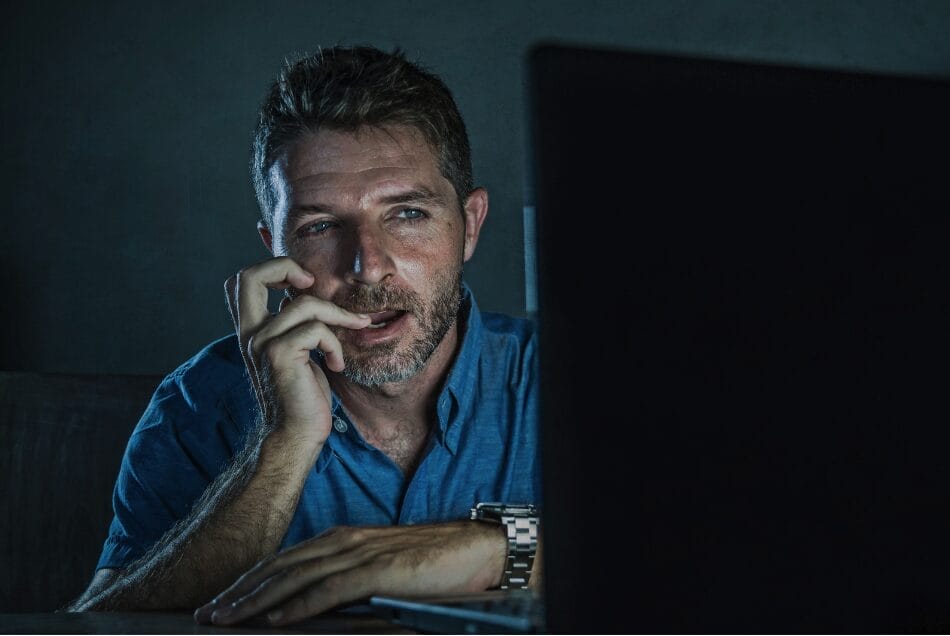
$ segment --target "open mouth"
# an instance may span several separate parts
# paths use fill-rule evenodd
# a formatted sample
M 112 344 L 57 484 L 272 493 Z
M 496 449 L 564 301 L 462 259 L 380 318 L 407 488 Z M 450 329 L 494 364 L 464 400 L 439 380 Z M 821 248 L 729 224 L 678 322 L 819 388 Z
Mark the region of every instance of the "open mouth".
M 366 329 L 379 329 L 384 327 L 398 319 L 405 314 L 405 311 L 397 310 L 388 310 L 380 312 L 367 313 L 371 319 L 371 323 Z

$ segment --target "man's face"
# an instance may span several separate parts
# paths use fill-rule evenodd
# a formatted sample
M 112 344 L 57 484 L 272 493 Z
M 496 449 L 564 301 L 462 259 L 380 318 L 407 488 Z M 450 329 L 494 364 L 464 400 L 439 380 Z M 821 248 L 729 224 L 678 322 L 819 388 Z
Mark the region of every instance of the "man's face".
M 371 314 L 373 325 L 361 330 L 333 329 L 343 348 L 346 378 L 366 386 L 402 381 L 419 371 L 454 323 L 459 305 L 462 264 L 472 253 L 485 211 L 472 210 L 471 197 L 461 212 L 455 190 L 439 171 L 435 155 L 421 134 L 412 127 L 363 128 L 355 133 L 322 130 L 299 139 L 275 164 L 269 174 L 277 199 L 273 222 L 272 250 L 275 256 L 290 256 L 315 276 L 315 284 L 306 292 L 356 312 Z

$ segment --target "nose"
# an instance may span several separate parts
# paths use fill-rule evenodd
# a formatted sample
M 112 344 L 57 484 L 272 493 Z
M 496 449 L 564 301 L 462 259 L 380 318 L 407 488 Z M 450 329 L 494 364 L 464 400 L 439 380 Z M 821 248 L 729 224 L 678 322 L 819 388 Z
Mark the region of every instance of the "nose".
M 352 258 L 348 259 L 349 263 L 346 279 L 349 284 L 375 285 L 394 273 L 394 267 L 393 262 L 386 247 L 385 237 L 381 236 L 373 228 L 361 227 L 354 230 L 352 238 Z

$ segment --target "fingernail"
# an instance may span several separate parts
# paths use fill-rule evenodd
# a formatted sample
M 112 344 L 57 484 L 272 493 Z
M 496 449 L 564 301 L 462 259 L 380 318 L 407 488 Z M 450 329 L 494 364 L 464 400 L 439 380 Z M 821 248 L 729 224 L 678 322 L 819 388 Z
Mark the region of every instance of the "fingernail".
M 225 619 L 232 614 L 235 608 L 235 604 L 231 604 L 220 608 L 216 610 L 212 613 L 212 622 L 216 622 L 221 619 Z
M 269 612 L 267 615 L 269 622 L 274 623 L 279 621 L 283 616 L 283 611 L 279 609 Z
M 214 600 L 200 607 L 195 611 L 194 616 L 195 620 L 199 621 L 203 619 L 207 619 L 210 620 L 210 615 L 216 604 Z

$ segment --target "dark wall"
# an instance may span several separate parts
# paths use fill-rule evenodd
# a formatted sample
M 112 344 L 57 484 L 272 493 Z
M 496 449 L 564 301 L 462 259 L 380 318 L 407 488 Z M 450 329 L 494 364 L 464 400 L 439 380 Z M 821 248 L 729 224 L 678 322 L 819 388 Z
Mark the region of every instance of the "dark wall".
M 38 2 L 4 3 L 2 11 L 3 150 L 0 154 L 4 227 L 0 237 L 1 280 L 0 369 L 67 372 L 166 373 L 209 340 L 231 330 L 221 285 L 233 271 L 268 256 L 254 231 L 257 211 L 246 169 L 251 126 L 259 100 L 285 55 L 340 43 L 400 47 L 442 76 L 454 91 L 472 137 L 476 181 L 490 189 L 491 209 L 479 248 L 466 274 L 483 308 L 524 314 L 522 57 L 530 43 L 542 38 L 672 52 L 897 72 L 950 75 L 950 3 L 943 1 L 678 1 L 674 0 L 477 2 L 257 2 L 234 0 L 230 2 Z

